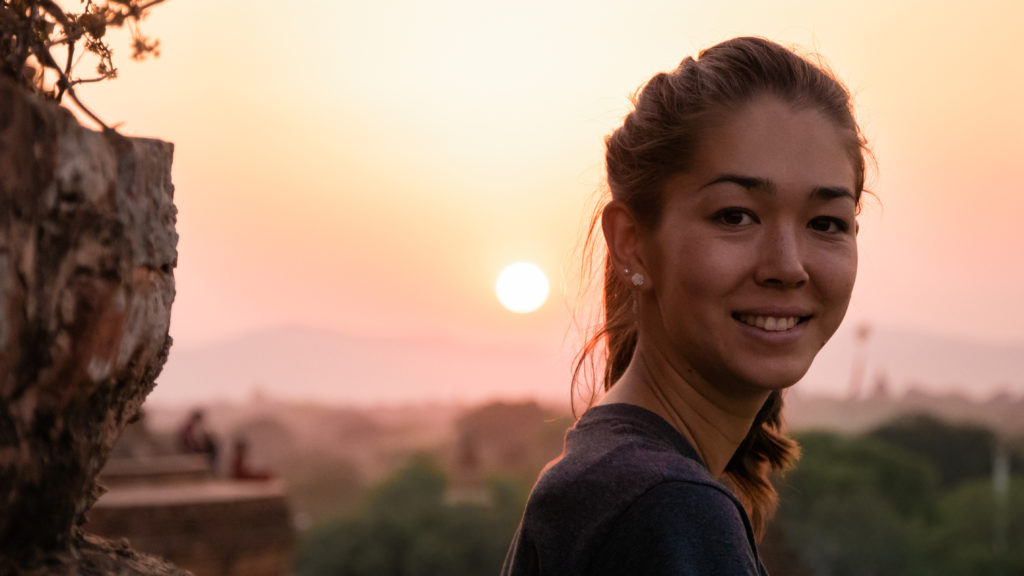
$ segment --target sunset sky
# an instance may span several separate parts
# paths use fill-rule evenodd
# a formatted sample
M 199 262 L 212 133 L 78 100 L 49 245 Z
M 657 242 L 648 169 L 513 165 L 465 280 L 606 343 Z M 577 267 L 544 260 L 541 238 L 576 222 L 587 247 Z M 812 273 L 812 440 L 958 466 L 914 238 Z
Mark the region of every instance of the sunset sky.
M 127 133 L 175 142 L 174 177 L 180 239 L 172 333 L 176 348 L 194 347 L 278 326 L 303 326 L 372 337 L 428 338 L 440 335 L 504 345 L 527 341 L 565 351 L 574 337 L 570 327 L 580 240 L 602 184 L 603 140 L 628 110 L 628 96 L 650 76 L 713 43 L 737 35 L 759 35 L 820 53 L 855 94 L 858 115 L 878 162 L 867 183 L 878 199 L 867 199 L 860 221 L 861 268 L 845 331 L 859 324 L 1011 344 L 1024 343 L 1024 178 L 1024 62 L 1020 34 L 1024 4 L 1015 0 L 962 2 L 758 2 L 585 2 L 444 0 L 359 2 L 312 0 L 296 4 L 258 0 L 169 0 L 155 9 L 142 29 L 161 40 L 161 58 L 137 64 L 129 60 L 126 40 L 113 39 L 121 76 L 111 83 L 82 87 L 79 94 L 101 117 Z M 552 280 L 552 298 L 536 313 L 517 316 L 501 307 L 494 295 L 494 281 L 504 265 L 521 260 L 536 262 Z

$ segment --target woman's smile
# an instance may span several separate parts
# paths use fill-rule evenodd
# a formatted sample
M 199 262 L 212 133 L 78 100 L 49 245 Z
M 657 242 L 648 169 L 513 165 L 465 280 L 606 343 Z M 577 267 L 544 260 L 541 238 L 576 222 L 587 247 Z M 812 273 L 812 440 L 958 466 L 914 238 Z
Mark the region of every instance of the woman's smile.
M 783 316 L 761 315 L 746 313 L 740 314 L 733 314 L 733 317 L 744 324 L 770 332 L 782 332 L 791 330 L 800 322 L 805 319 L 809 318 L 809 316 L 794 315 L 788 316 Z
M 747 346 L 754 346 L 758 345 L 780 347 L 789 346 L 798 342 L 806 332 L 810 317 L 790 316 L 763 316 L 741 315 L 737 320 L 738 330 L 748 338 Z
M 804 375 L 818 351 L 837 329 L 848 305 L 856 273 L 856 210 L 854 169 L 836 128 L 817 110 L 796 108 L 770 96 L 750 103 L 710 129 L 693 169 L 667 180 L 663 217 L 641 248 L 651 285 L 640 293 L 640 321 L 650 328 L 643 331 L 677 372 L 699 381 L 692 384 L 762 393 L 792 385 Z

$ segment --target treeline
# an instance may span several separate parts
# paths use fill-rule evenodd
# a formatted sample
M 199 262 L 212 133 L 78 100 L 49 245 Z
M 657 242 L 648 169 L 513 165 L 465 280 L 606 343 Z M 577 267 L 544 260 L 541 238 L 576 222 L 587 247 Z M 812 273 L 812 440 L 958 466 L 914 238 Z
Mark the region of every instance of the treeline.
M 312 530 L 303 541 L 296 556 L 295 571 L 298 576 L 473 576 L 498 573 L 512 534 L 519 521 L 526 493 L 512 482 L 492 479 L 484 501 L 453 501 L 445 473 L 432 457 L 417 456 L 374 490 L 363 508 L 356 514 Z
M 798 436 L 804 453 L 797 468 L 780 481 L 781 507 L 766 545 L 775 547 L 765 552 L 776 563 L 775 574 L 836 576 L 882 574 L 963 576 L 1024 575 L 1024 460 L 1020 443 L 998 438 L 992 431 L 978 425 L 953 425 L 925 415 L 903 417 L 862 436 L 843 436 L 828 432 L 808 432 Z
M 782 504 L 762 548 L 770 573 L 794 576 L 912 575 L 1024 575 L 1024 451 L 1020 445 L 1002 440 L 985 427 L 951 424 L 926 415 L 899 418 L 864 435 L 846 436 L 824 431 L 799 434 L 803 455 L 799 466 L 778 481 Z M 295 570 L 299 576 L 445 574 L 450 576 L 497 574 L 522 511 L 529 487 L 517 469 L 505 475 L 491 468 L 476 492 L 466 490 L 457 476 L 443 469 L 437 458 L 419 455 L 375 488 L 357 512 L 310 530 L 296 553 Z

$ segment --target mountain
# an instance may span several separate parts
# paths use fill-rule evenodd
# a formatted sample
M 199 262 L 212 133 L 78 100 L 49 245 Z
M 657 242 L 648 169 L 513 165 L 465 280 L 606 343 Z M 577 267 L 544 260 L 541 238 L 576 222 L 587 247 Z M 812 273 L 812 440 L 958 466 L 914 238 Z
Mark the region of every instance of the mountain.
M 569 358 L 564 352 L 530 344 L 509 345 L 505 343 L 438 338 L 376 339 L 302 328 L 281 328 L 254 333 L 221 342 L 191 347 L 174 347 L 150 401 L 158 403 L 182 404 L 227 400 L 246 400 L 256 395 L 296 400 L 309 399 L 338 404 L 405 404 L 423 402 L 471 403 L 495 397 L 512 398 L 538 397 L 545 399 L 568 397 Z
M 430 402 L 469 404 L 495 398 L 534 398 L 567 406 L 572 352 L 528 342 L 516 344 L 493 341 L 428 337 L 400 339 L 372 338 L 301 328 L 279 328 L 252 333 L 225 341 L 197 346 L 175 346 L 150 401 L 155 403 L 182 404 L 248 400 L 255 395 L 343 404 L 404 404 Z M 979 400 L 1001 393 L 1024 395 L 1024 344 L 998 344 L 902 331 L 875 330 L 858 350 L 852 330 L 841 331 L 824 349 L 806 376 L 791 392 L 798 395 L 849 396 L 856 358 L 863 366 L 859 397 L 875 392 L 901 394 L 916 388 L 934 393 L 959 393 Z

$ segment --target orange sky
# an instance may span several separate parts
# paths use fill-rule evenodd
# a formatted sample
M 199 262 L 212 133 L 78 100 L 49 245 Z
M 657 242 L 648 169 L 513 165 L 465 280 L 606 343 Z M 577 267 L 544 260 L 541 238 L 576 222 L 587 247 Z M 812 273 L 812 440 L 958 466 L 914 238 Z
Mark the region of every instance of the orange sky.
M 169 0 L 146 19 L 144 31 L 161 39 L 162 57 L 138 65 L 127 59 L 127 43 L 117 40 L 121 77 L 112 83 L 81 87 L 80 94 L 94 110 L 125 133 L 158 137 L 176 143 L 174 174 L 181 236 L 172 335 L 185 348 L 284 323 L 357 334 L 406 335 L 452 334 L 486 340 L 546 343 L 559 348 L 569 326 L 575 254 L 592 199 L 602 184 L 602 140 L 627 110 L 627 96 L 647 78 L 705 46 L 734 35 L 755 34 L 819 51 L 855 93 L 859 116 L 878 159 L 879 171 L 868 180 L 881 202 L 868 201 L 861 219 L 861 270 L 846 328 L 858 323 L 1006 342 L 1024 342 L 1024 238 L 1018 221 L 1024 212 L 1024 111 L 1024 64 L 1019 30 L 1024 4 L 1016 1 L 938 2 L 651 2 L 486 2 L 463 0 L 352 2 L 316 0 L 295 4 L 259 0 Z M 522 317 L 503 310 L 494 297 L 493 282 L 503 266 L 516 260 L 534 260 L 553 278 L 552 299 L 539 312 Z

